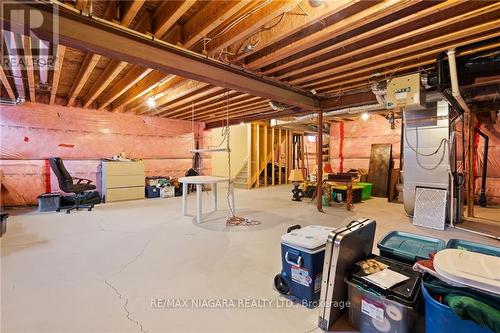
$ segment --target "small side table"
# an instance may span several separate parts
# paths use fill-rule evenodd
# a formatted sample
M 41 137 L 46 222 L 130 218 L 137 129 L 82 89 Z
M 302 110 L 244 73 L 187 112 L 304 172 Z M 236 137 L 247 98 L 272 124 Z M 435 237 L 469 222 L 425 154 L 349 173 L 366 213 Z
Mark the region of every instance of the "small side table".
M 179 178 L 179 182 L 182 183 L 182 188 L 183 192 L 182 197 L 182 213 L 185 217 L 187 214 L 187 195 L 188 185 L 192 184 L 196 185 L 196 219 L 197 223 L 201 223 L 202 209 L 202 193 L 203 185 L 207 184 L 212 186 L 212 197 L 213 211 L 217 211 L 217 183 L 228 182 L 228 178 L 219 177 L 211 176 L 192 176 L 190 177 L 183 177 Z M 235 211 L 234 196 L 234 188 L 232 185 L 230 188 L 230 194 L 232 202 L 232 206 Z
M 337 185 L 341 184 L 346 186 L 347 187 L 346 200 L 346 208 L 349 212 L 353 206 L 353 197 L 352 190 L 353 184 L 352 180 L 324 180 L 322 185 L 325 185 L 329 187 L 329 193 L 331 193 L 331 187 Z

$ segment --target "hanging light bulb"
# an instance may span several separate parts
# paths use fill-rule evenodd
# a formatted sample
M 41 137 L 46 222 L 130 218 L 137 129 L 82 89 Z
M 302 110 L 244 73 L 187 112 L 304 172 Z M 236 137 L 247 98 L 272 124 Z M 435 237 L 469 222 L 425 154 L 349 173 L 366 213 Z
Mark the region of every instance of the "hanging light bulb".
M 369 114 L 367 112 L 363 112 L 365 113 L 362 113 L 361 118 L 363 121 L 367 121 L 369 118 Z
M 148 98 L 146 102 L 148 106 L 148 107 L 153 108 L 157 105 L 156 104 L 155 98 L 156 97 L 152 96 Z
M 310 3 L 311 7 L 318 7 L 323 5 L 324 3 L 324 1 L 322 0 L 309 0 L 309 5 Z

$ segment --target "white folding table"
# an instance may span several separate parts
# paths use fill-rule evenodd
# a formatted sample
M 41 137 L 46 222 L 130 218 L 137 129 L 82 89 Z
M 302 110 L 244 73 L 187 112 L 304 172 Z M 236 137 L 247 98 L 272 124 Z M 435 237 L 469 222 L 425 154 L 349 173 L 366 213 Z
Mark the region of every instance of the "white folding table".
M 192 184 L 196 185 L 196 218 L 198 224 L 201 220 L 202 210 L 202 193 L 203 185 L 211 185 L 212 189 L 212 193 L 213 211 L 217 211 L 217 183 L 228 182 L 228 178 L 219 177 L 211 176 L 192 176 L 190 177 L 183 177 L 179 178 L 179 182 L 182 183 L 183 192 L 182 199 L 182 212 L 184 216 L 187 215 L 187 203 L 188 185 Z M 232 204 L 233 209 L 235 209 L 234 202 L 234 187 L 230 185 L 230 193 Z

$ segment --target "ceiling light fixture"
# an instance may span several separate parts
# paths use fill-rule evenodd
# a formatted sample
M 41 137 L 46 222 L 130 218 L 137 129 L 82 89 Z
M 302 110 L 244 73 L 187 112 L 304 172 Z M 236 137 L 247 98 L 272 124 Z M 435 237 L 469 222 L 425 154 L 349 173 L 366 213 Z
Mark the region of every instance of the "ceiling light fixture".
M 369 114 L 367 112 L 363 112 L 365 113 L 362 113 L 361 118 L 363 121 L 367 121 L 369 118 Z
M 324 3 L 324 1 L 322 0 L 309 0 L 309 5 L 310 3 L 311 7 L 318 7 L 323 5 Z
M 255 47 L 254 45 L 250 44 L 246 45 L 243 49 L 244 52 L 246 53 L 250 53 L 254 51 Z
M 154 96 L 152 96 L 148 98 L 146 102 L 148 106 L 148 107 L 153 108 L 156 106 L 156 101 Z

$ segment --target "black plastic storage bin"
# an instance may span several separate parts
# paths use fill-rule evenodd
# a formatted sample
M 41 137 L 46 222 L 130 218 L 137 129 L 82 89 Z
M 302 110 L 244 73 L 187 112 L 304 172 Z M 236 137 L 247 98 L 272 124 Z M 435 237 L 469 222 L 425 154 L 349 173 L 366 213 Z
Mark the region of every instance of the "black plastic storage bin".
M 158 188 L 155 186 L 146 186 L 145 188 L 146 188 L 145 193 L 147 198 L 155 198 L 160 197 L 160 188 Z
M 57 211 L 60 207 L 61 202 L 61 198 L 60 194 L 56 193 L 45 193 L 47 194 L 42 194 L 37 198 L 38 200 L 38 211 L 40 212 L 44 212 Z
M 339 202 L 337 195 L 340 194 L 342 201 L 343 202 L 347 201 L 347 186 L 339 186 L 337 185 L 332 187 L 332 200 L 336 202 Z M 357 186 L 353 186 L 352 191 L 352 195 L 353 203 L 358 203 L 362 201 L 362 187 Z
M 175 197 L 182 196 L 182 188 L 183 184 L 181 183 L 180 182 L 178 187 L 175 187 L 174 191 Z
M 351 304 L 349 308 L 349 322 L 362 332 L 389 332 L 408 333 L 418 331 L 418 319 L 421 314 L 420 290 L 421 284 L 421 273 L 413 271 L 412 266 L 393 260 L 378 256 L 373 255 L 369 257 L 387 265 L 390 269 L 409 277 L 409 280 L 404 281 L 386 290 L 379 287 L 362 278 L 367 275 L 359 266 L 354 266 L 349 275 L 345 278 L 348 288 L 349 300 Z

